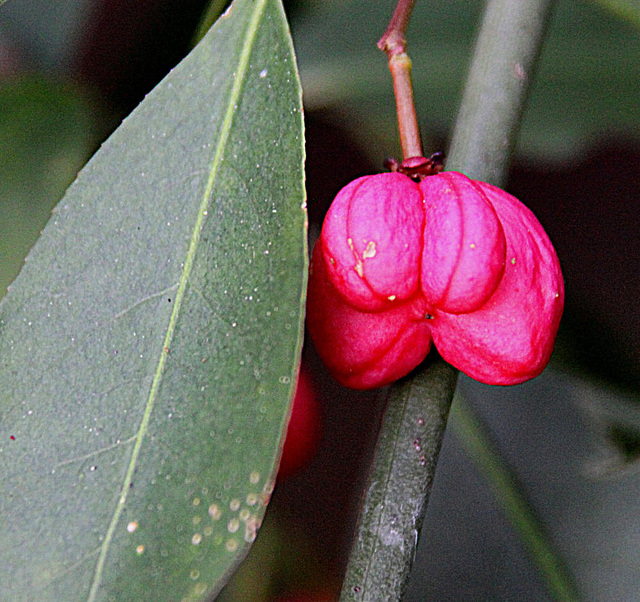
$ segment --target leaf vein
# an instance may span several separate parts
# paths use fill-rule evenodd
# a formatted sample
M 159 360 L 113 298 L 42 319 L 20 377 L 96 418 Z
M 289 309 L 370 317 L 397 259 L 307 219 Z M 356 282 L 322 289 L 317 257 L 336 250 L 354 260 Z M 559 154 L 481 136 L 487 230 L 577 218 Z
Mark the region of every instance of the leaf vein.
M 180 283 L 176 283 L 173 285 L 163 290 L 146 296 L 140 299 L 131 305 L 122 310 L 113 316 L 113 320 L 119 319 L 123 317 L 134 309 L 147 302 L 152 300 L 163 296 L 177 289 Z
M 123 440 L 118 440 L 112 444 L 80 456 L 73 457 L 56 463 L 53 466 L 54 469 L 69 465 L 74 463 L 83 461 L 102 454 L 119 447 L 130 443 L 136 440 L 137 435 L 135 435 Z
M 56 572 L 50 577 L 48 581 L 40 586 L 36 586 L 35 591 L 42 591 L 66 575 L 74 571 L 84 563 L 90 560 L 94 557 L 97 556 L 101 549 L 99 545 L 93 550 L 85 555 L 71 565 L 63 569 Z
M 261 18 L 268 0 L 260 0 L 254 6 L 246 32 L 222 126 L 209 171 L 209 175 L 200 206 L 178 287 L 176 293 L 176 297 L 157 367 L 138 432 L 128 468 L 117 505 L 104 537 L 87 600 L 91 602 L 95 601 L 101 584 L 107 556 L 118 523 L 126 502 L 130 486 L 155 404 L 167 359 L 166 349 L 170 348 L 172 338 L 174 333 L 195 257 L 203 224 L 226 146 L 233 120 L 233 115 L 240 97 L 244 77 L 249 65 L 249 57 L 252 51 Z

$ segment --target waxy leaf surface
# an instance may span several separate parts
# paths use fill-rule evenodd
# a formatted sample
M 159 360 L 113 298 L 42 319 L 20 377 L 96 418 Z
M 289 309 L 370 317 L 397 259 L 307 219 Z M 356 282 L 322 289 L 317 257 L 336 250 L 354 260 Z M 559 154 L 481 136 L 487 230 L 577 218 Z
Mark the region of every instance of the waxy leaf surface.
M 303 181 L 303 128 L 300 90 L 289 32 L 280 0 L 237 0 L 188 57 L 161 82 L 93 157 L 63 198 L 0 307 L 0 598 L 10 600 L 160 600 L 205 599 L 218 591 L 254 539 L 272 488 L 280 441 L 285 426 L 299 361 L 306 276 L 306 221 Z

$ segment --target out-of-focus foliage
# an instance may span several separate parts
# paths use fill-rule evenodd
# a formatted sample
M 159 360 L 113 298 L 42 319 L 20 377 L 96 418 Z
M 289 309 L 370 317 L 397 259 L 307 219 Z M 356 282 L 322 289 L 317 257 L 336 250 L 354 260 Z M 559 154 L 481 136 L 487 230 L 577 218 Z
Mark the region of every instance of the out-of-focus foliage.
M 640 112 L 637 104 L 640 75 L 640 37 L 633 27 L 592 2 L 560 0 L 555 11 L 522 127 L 518 151 L 529 156 L 565 158 L 577 153 L 596 136 L 620 132 L 640 134 Z M 330 108 L 340 115 L 340 122 L 357 136 L 376 162 L 398 146 L 391 86 L 385 57 L 374 44 L 385 29 L 394 3 L 353 0 L 349 2 L 315 2 L 302 12 L 293 27 L 307 108 Z M 460 95 L 484 3 L 453 0 L 449 2 L 417 2 L 408 32 L 409 52 L 412 58 L 417 109 L 424 135 L 435 134 L 441 137 L 449 130 L 457 111 Z
M 640 28 L 640 4 L 635 0 L 593 0 L 608 10 L 632 23 L 637 27 Z
M 96 141 L 96 131 L 90 106 L 79 87 L 35 77 L 23 77 L 0 85 L 0 258 L 0 297 L 4 295 L 6 288 L 16 276 L 29 249 L 50 216 L 50 212 L 87 158 Z

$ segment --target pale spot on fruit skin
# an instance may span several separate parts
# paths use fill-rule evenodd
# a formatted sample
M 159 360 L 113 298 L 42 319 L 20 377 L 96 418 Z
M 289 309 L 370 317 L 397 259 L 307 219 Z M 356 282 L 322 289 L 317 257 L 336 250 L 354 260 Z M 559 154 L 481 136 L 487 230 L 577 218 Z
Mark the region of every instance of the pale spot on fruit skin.
M 230 510 L 233 512 L 237 511 L 240 507 L 241 503 L 239 499 L 232 499 L 230 503 Z
M 251 484 L 257 484 L 260 480 L 260 473 L 256 471 L 252 471 L 249 476 L 249 480 Z
M 388 295 L 388 300 L 390 301 L 394 301 L 396 299 L 396 295 L 390 295 L 389 297 Z
M 127 530 L 129 533 L 133 533 L 137 529 L 138 525 L 138 523 L 134 521 L 131 522 L 127 524 Z
M 194 545 L 198 545 L 200 544 L 202 540 L 202 535 L 199 533 L 195 533 L 197 534 L 194 534 L 191 540 L 191 543 Z
M 369 241 L 367 244 L 365 249 L 363 253 L 363 259 L 366 259 L 375 257 L 377 251 L 376 250 L 376 243 L 373 241 Z
M 353 255 L 356 262 L 354 268 L 359 277 L 363 279 L 363 270 L 362 263 L 354 247 L 352 238 L 348 238 L 347 241 L 349 247 Z
M 230 539 L 226 541 L 225 547 L 229 552 L 233 552 L 237 549 L 238 545 L 237 541 L 233 539 Z
M 227 529 L 230 533 L 234 533 L 238 530 L 240 523 L 238 519 L 234 518 L 230 520 L 228 524 Z
M 138 545 L 136 549 L 136 553 L 139 555 L 143 553 L 144 553 L 144 549 L 145 549 L 144 545 Z
M 221 516 L 221 511 L 217 504 L 211 504 L 208 510 L 208 514 L 211 516 L 213 520 L 219 520 Z

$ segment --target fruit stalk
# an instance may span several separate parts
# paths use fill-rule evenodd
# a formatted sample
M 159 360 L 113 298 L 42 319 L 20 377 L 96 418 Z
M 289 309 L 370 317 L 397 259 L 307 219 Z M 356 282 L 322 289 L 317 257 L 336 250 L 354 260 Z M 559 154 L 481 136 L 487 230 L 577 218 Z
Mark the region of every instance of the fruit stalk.
M 416 0 L 399 0 L 391 20 L 384 34 L 378 43 L 378 47 L 388 55 L 389 67 L 392 77 L 396 101 L 399 130 L 403 154 L 403 159 L 422 156 L 423 152 L 415 108 L 411 75 L 411 61 L 406 51 L 406 41 L 405 32 Z

